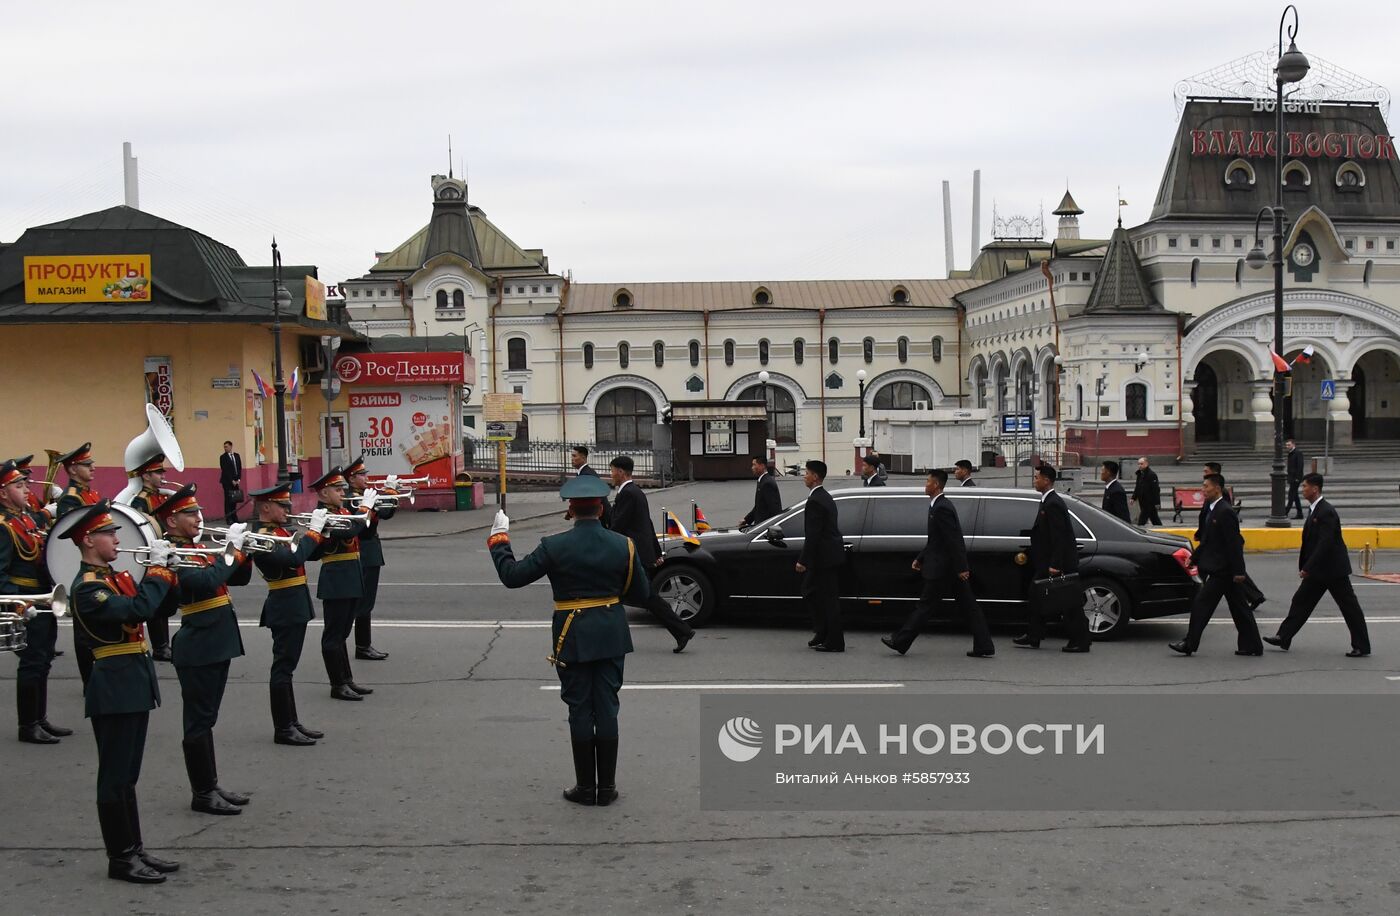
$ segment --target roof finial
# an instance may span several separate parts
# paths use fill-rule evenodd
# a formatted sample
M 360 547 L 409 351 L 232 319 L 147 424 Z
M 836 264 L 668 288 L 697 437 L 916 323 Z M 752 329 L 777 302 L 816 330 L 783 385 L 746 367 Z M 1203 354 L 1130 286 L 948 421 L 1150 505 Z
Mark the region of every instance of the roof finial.
M 1117 227 L 1122 229 L 1122 207 L 1128 203 L 1121 198 L 1121 186 L 1117 186 L 1118 197 L 1117 218 Z
M 450 133 L 448 139 L 449 167 L 449 178 L 454 178 L 453 167 L 452 144 Z

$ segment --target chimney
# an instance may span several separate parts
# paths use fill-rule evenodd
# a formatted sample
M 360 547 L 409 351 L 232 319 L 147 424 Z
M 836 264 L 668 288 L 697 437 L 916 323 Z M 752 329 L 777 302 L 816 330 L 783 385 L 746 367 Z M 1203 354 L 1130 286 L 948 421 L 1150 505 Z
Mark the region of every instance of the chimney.
M 980 252 L 980 210 L 981 206 L 980 187 L 980 169 L 974 171 L 973 179 L 971 256 L 974 263 Z
M 135 209 L 139 209 L 139 198 L 137 160 L 132 154 L 132 144 L 128 142 L 123 142 L 123 151 L 124 201 L 126 206 Z
M 955 269 L 955 263 L 953 229 L 953 221 L 951 204 L 950 183 L 947 179 L 942 182 L 945 253 L 946 276 L 950 277 Z

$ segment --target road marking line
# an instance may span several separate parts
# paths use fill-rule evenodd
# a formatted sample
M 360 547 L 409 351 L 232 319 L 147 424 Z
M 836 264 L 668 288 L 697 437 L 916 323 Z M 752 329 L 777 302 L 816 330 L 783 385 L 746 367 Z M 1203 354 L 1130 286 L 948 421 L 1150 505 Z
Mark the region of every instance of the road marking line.
M 719 683 L 663 684 L 624 684 L 622 690 L 827 690 L 903 688 L 905 684 L 896 682 L 883 683 L 832 683 L 820 684 L 798 683 L 739 684 Z M 542 685 L 538 688 L 543 691 L 559 691 L 563 687 L 558 685 Z
M 1390 681 L 1400 681 L 1400 676 L 1386 676 L 1386 679 Z

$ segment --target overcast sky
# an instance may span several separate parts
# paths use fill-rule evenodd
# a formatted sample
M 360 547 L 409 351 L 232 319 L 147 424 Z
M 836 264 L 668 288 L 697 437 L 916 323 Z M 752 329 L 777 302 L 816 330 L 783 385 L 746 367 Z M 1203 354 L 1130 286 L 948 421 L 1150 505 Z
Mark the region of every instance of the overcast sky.
M 274 231 L 289 263 L 314 263 L 328 282 L 359 275 L 429 220 L 431 174 L 448 169 L 447 134 L 470 171 L 470 199 L 522 247 L 544 247 L 553 268 L 585 281 L 943 277 L 941 180 L 952 180 L 957 266 L 969 264 L 971 173 L 983 170 L 983 241 L 990 237 L 992 211 L 1050 215 L 1068 183 L 1083 210 L 1084 235 L 1107 235 L 1121 184 L 1127 225 L 1146 219 L 1175 128 L 1174 83 L 1275 42 L 1282 4 L 1253 2 L 1104 3 L 662 2 L 316 2 L 247 0 L 225 4 L 70 2 L 7 4 L 0 60 L 6 131 L 0 150 L 0 240 L 12 241 L 26 228 L 121 203 L 121 141 L 131 140 L 141 164 L 141 207 L 235 246 L 249 263 L 265 263 Z M 1396 89 L 1400 8 L 1380 4 L 1304 2 L 1301 50 Z

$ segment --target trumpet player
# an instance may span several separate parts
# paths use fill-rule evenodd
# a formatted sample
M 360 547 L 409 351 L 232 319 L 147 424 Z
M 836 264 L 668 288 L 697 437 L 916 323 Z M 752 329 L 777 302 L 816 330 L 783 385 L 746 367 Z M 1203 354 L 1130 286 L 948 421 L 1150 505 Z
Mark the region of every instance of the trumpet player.
M 330 685 L 332 698 L 348 701 L 359 701 L 374 691 L 354 682 L 346 644 L 363 591 L 359 538 L 367 524 L 362 521 L 355 521 L 351 525 L 334 529 L 332 538 L 323 543 L 313 558 L 322 562 L 318 583 L 317 597 L 323 601 L 324 625 L 322 639 L 322 654 Z M 352 514 L 344 505 L 348 484 L 340 467 L 333 467 L 311 486 L 318 494 L 318 509 L 324 509 L 328 516 L 343 516 Z
M 29 509 L 29 491 L 27 478 L 13 462 L 6 461 L 0 468 L 0 554 L 0 595 L 39 595 L 48 593 L 53 586 L 43 562 L 45 530 Z M 72 730 L 51 724 L 47 719 L 48 678 L 56 646 L 57 622 L 54 614 L 35 614 L 26 621 L 27 647 L 19 652 L 15 681 L 18 737 L 21 742 L 36 744 L 57 744 L 60 738 L 72 735 Z
M 150 549 L 151 566 L 139 584 L 127 573 L 114 571 L 110 565 L 118 555 L 117 527 L 104 500 L 91 507 L 69 513 L 56 527 L 54 536 L 72 539 L 78 546 L 82 560 L 72 602 L 75 625 L 88 633 L 94 644 L 95 663 L 85 702 L 98 747 L 97 800 L 98 818 L 109 863 L 108 878 L 147 885 L 161 882 L 180 865 L 146 852 L 143 841 L 136 792 L 141 767 L 150 711 L 161 703 L 154 665 L 145 649 L 144 624 L 156 613 L 168 591 L 176 587 L 176 573 L 165 565 L 176 561 L 167 543 L 157 541 Z
M 69 512 L 79 508 L 96 504 L 101 498 L 99 493 L 90 486 L 94 475 L 94 461 L 91 454 L 91 443 L 85 443 L 78 448 L 60 456 L 56 459 L 62 466 L 69 478 L 69 484 L 57 502 L 56 517 L 60 518 Z
M 161 533 L 161 526 L 154 514 L 154 506 L 163 500 L 162 487 L 165 483 L 166 459 L 163 454 L 158 454 L 132 472 L 141 482 L 141 490 L 131 501 L 131 507 L 147 516 L 157 531 Z M 168 662 L 172 661 L 169 630 L 169 617 L 173 615 L 178 595 L 167 596 L 168 607 L 161 610 L 169 612 L 157 614 L 150 622 L 147 628 L 151 644 L 152 657 L 155 661 Z
M 385 564 L 383 548 L 377 530 L 379 521 L 392 518 L 396 510 L 393 500 L 385 500 L 366 510 L 370 516 L 366 529 L 360 536 L 360 557 L 363 593 L 356 608 L 354 624 L 355 656 L 357 660 L 386 660 L 389 654 L 376 649 L 371 642 L 371 616 L 376 603 L 381 570 Z M 344 470 L 352 492 L 356 498 L 362 498 L 370 486 L 368 474 L 362 455 Z M 380 493 L 384 495 L 398 495 L 391 489 Z
M 310 746 L 324 736 L 322 732 L 310 729 L 300 723 L 293 690 L 293 675 L 301 657 L 307 626 L 314 617 L 314 607 L 306 579 L 305 564 L 326 539 L 327 511 L 319 509 L 312 513 L 307 532 L 298 545 L 278 544 L 273 550 L 254 553 L 253 560 L 269 589 L 258 625 L 271 629 L 273 661 L 268 684 L 275 743 L 293 746 Z M 256 521 L 252 531 L 256 534 L 287 538 L 292 498 L 289 484 L 280 484 L 250 494 L 255 501 Z
M 173 663 L 180 683 L 183 703 L 183 752 L 192 791 L 191 810 L 216 815 L 237 815 L 249 801 L 248 795 L 222 789 L 218 784 L 213 730 L 216 725 L 232 659 L 245 654 L 228 585 L 246 585 L 251 576 L 251 565 L 242 550 L 247 526 L 237 522 L 228 529 L 228 543 L 234 551 L 232 564 L 204 553 L 185 557 L 178 568 L 180 628 L 172 640 Z M 196 547 L 203 519 L 194 484 L 186 484 L 154 509 L 175 548 Z

